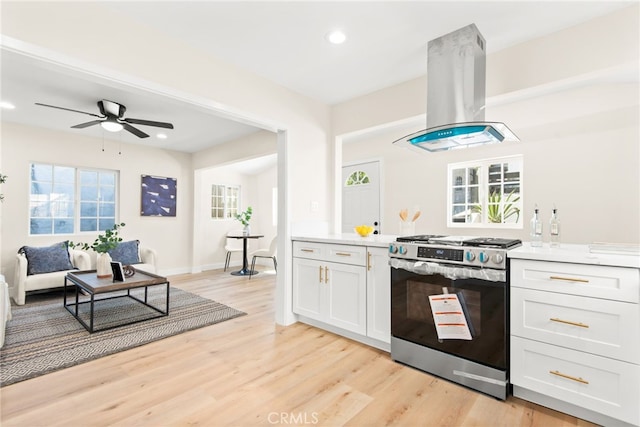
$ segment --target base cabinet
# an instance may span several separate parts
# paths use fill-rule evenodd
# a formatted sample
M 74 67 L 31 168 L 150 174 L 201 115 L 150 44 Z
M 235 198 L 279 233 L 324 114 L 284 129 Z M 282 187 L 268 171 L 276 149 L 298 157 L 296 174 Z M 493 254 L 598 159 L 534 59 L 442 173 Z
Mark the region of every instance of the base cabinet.
M 511 259 L 511 365 L 510 380 L 514 387 L 514 395 L 604 425 L 640 425 L 640 307 L 637 300 L 640 293 L 640 271 L 634 268 L 516 259 Z
M 293 241 L 293 309 L 294 313 L 339 329 L 336 331 L 346 331 L 356 334 L 349 337 L 367 343 L 376 345 L 380 348 L 389 349 L 375 343 L 390 344 L 390 271 L 387 248 Z M 371 342 L 366 342 L 369 337 Z

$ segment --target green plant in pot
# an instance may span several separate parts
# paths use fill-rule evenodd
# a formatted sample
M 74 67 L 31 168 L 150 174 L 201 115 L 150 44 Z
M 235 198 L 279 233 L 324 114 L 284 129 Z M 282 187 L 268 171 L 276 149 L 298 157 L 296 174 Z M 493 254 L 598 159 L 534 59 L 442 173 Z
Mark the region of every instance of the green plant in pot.
M 515 196 L 515 190 L 506 195 L 503 199 L 502 192 L 496 191 L 491 192 L 487 201 L 487 220 L 492 223 L 500 223 L 505 222 L 510 218 L 515 215 L 517 223 L 519 218 L 520 210 L 516 203 L 520 200 L 520 196 Z M 473 212 L 482 213 L 482 205 L 477 205 L 472 208 Z
M 252 216 L 252 207 L 248 206 L 246 210 L 238 214 L 236 214 L 235 218 L 240 221 L 243 225 L 244 227 L 244 231 L 243 229 L 244 234 L 250 234 L 250 228 L 249 223 Z
M 110 265 L 111 259 L 108 252 L 116 248 L 123 239 L 119 235 L 119 229 L 125 226 L 125 223 L 117 223 L 110 229 L 105 230 L 103 234 L 99 234 L 92 244 L 69 242 L 69 247 L 85 250 L 92 250 L 97 253 L 96 260 L 96 269 L 98 277 L 107 277 L 111 276 L 111 267 Z

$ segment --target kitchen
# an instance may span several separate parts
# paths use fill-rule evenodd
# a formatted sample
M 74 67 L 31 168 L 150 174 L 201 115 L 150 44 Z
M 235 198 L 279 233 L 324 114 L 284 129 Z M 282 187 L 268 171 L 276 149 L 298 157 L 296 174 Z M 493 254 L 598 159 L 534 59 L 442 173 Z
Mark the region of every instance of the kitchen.
M 637 71 L 637 13 L 619 12 L 548 37 L 496 53 L 488 64 L 487 118 L 508 123 L 518 134 L 522 142 L 487 146 L 420 156 L 390 144 L 397 138 L 424 128 L 425 94 L 426 80 L 421 78 L 331 107 L 333 133 L 340 141 L 333 145 L 326 142 L 330 135 L 306 124 L 293 129 L 290 157 L 295 160 L 297 169 L 314 171 L 311 180 L 291 180 L 291 193 L 297 195 L 287 210 L 293 223 L 312 221 L 329 229 L 329 223 L 341 223 L 330 216 L 338 216 L 340 200 L 332 200 L 333 192 L 325 186 L 333 168 L 335 173 L 335 193 L 340 195 L 338 173 L 343 162 L 382 158 L 384 170 L 382 233 L 393 235 L 398 231 L 398 210 L 418 205 L 422 213 L 416 224 L 416 233 L 485 235 L 487 230 L 447 227 L 447 164 L 522 154 L 524 165 L 523 227 L 513 229 L 491 229 L 491 235 L 528 241 L 528 221 L 536 204 L 540 207 L 546 229 L 551 209 L 557 206 L 562 223 L 562 243 L 586 244 L 598 241 L 638 243 L 638 112 L 637 81 L 627 79 L 628 73 Z M 290 261 L 284 261 L 283 277 L 278 295 L 279 319 L 289 306 L 286 267 Z M 611 43 L 600 43 L 604 33 L 612 39 Z M 589 57 L 585 55 L 580 46 L 589 46 Z M 185 84 L 164 76 L 178 87 Z M 284 235 L 298 236 L 298 228 Z M 545 63 L 545 73 L 540 72 L 540 63 Z M 297 138 L 304 139 L 304 143 L 296 144 Z M 360 134 L 369 134 L 364 142 Z M 282 252 L 291 256 L 291 248 Z

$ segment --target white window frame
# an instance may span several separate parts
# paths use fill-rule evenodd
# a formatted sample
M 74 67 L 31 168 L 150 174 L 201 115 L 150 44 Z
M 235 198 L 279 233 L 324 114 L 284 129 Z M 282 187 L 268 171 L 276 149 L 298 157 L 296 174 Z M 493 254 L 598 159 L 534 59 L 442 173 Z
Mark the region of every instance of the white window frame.
M 211 184 L 211 200 L 210 211 L 211 219 L 216 221 L 231 220 L 236 220 L 235 215 L 241 212 L 241 185 L 217 184 Z M 223 212 L 222 217 L 214 216 L 214 211 L 219 210 L 218 206 L 214 204 L 214 195 L 213 193 L 214 187 L 219 187 L 223 189 L 222 201 L 222 205 Z M 235 190 L 237 202 L 234 207 L 231 199 L 232 195 L 230 190 Z
M 29 225 L 28 236 L 55 236 L 85 234 L 91 234 L 111 228 L 113 224 L 109 223 L 108 226 L 100 227 L 100 218 L 113 218 L 111 217 L 101 217 L 99 209 L 96 218 L 97 229 L 93 230 L 81 231 L 81 221 L 83 217 L 81 215 L 81 191 L 82 183 L 80 177 L 82 172 L 86 172 L 108 174 L 113 174 L 114 184 L 114 195 L 113 208 L 114 214 L 113 219 L 113 223 L 119 223 L 119 171 L 114 170 L 80 167 L 40 162 L 29 162 L 30 171 L 33 165 L 49 166 L 53 168 L 58 167 L 73 169 L 74 173 L 74 180 L 73 185 L 74 189 L 73 214 L 73 231 L 61 233 L 55 233 L 55 226 L 52 233 L 32 233 L 32 219 L 38 219 L 43 217 L 32 217 L 32 211 L 34 194 L 32 193 L 33 183 L 31 172 L 29 174 Z M 100 203 L 100 185 L 98 181 L 98 198 L 95 202 Z M 50 218 L 54 221 L 56 216 L 43 218 Z M 48 200 L 52 199 L 49 195 Z
M 454 228 L 474 228 L 507 229 L 522 229 L 524 225 L 523 210 L 522 211 L 524 192 L 524 160 L 522 155 L 508 156 L 448 164 L 447 171 L 447 226 Z M 493 223 L 488 221 L 485 212 L 486 210 L 490 185 L 488 177 L 488 172 L 489 166 L 499 163 L 508 163 L 510 162 L 519 164 L 519 180 L 517 183 L 519 187 L 519 200 L 517 204 L 520 210 L 519 216 L 517 222 Z M 479 168 L 478 186 L 479 200 L 482 207 L 480 215 L 476 218 L 477 222 L 453 222 L 453 216 L 454 170 L 475 167 Z

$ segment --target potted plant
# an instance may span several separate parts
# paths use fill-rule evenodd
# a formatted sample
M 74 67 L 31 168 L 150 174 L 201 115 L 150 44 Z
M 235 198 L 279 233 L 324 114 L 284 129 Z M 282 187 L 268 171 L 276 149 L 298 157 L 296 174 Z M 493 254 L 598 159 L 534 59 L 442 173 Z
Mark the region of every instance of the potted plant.
M 111 276 L 111 258 L 108 252 L 116 248 L 123 239 L 119 235 L 119 229 L 125 226 L 125 223 L 117 223 L 110 229 L 105 230 L 103 234 L 99 234 L 92 244 L 69 242 L 69 247 L 82 249 L 83 250 L 92 250 L 97 253 L 96 260 L 96 270 L 98 278 L 102 278 Z
M 240 221 L 243 225 L 244 226 L 243 233 L 247 235 L 250 234 L 250 228 L 249 224 L 252 214 L 252 207 L 250 206 L 249 205 L 245 211 L 238 214 L 236 214 L 235 218 Z

